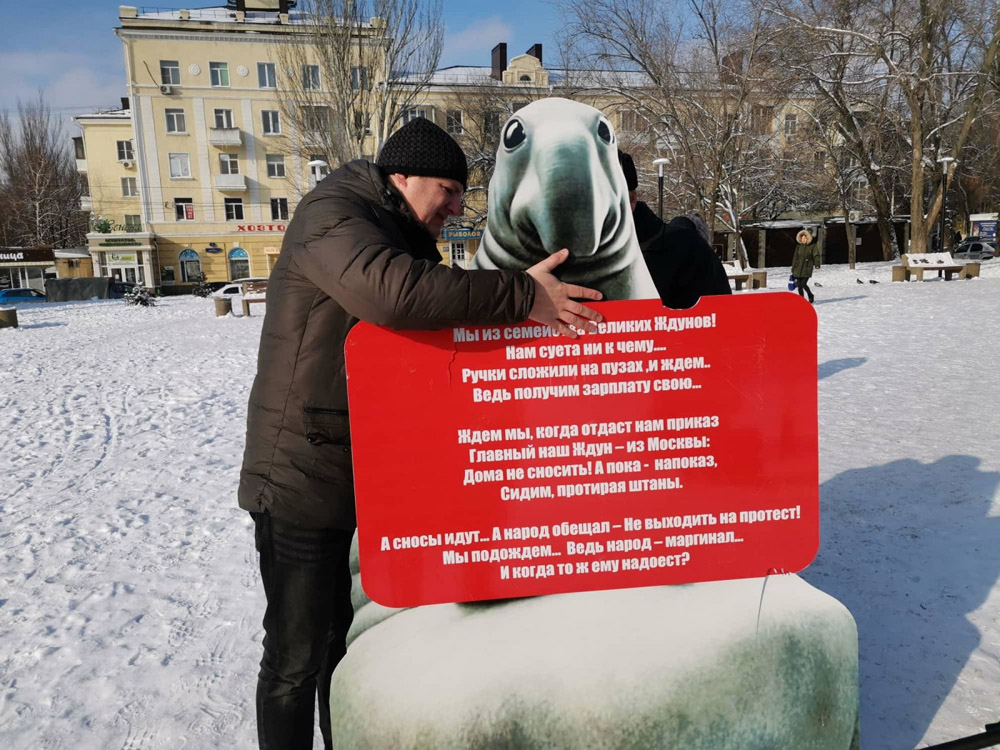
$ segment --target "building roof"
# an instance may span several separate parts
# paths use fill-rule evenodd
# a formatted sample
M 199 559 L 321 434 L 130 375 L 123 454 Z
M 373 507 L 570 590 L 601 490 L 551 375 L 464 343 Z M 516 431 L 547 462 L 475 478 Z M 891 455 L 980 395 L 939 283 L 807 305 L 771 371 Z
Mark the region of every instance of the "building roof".
M 638 71 L 621 72 L 594 70 L 581 70 L 561 68 L 544 68 L 549 75 L 550 86 L 569 85 L 590 88 L 606 87 L 612 84 L 634 86 L 650 85 L 649 77 Z M 433 73 L 428 83 L 433 86 L 489 85 L 499 87 L 515 87 L 519 84 L 504 84 L 491 77 L 492 66 L 467 66 L 457 65 L 438 69 Z M 399 83 L 416 82 L 422 78 L 415 74 L 402 74 L 395 77 L 395 81 Z

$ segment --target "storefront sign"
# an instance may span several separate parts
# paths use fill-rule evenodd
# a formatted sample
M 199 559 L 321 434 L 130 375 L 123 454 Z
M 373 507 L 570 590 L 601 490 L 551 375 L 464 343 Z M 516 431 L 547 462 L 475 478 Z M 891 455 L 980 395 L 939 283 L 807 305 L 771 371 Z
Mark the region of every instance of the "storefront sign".
M 106 261 L 108 265 L 137 265 L 136 254 L 132 253 L 125 254 L 121 253 L 106 253 Z
M 51 248 L 0 248 L 0 263 L 15 263 L 22 262 L 26 263 L 47 262 L 55 262 L 54 250 Z
M 283 224 L 259 224 L 257 225 L 237 225 L 237 230 L 241 232 L 284 232 L 287 226 Z
M 991 220 L 977 220 L 972 222 L 972 235 L 977 236 L 984 240 L 992 241 L 996 239 L 997 219 Z
M 122 237 L 120 238 L 109 238 L 98 243 L 98 246 L 103 247 L 136 246 L 143 244 L 134 238 Z
M 447 240 L 480 240 L 483 236 L 483 230 L 478 230 L 462 228 L 449 228 L 442 230 L 441 238 Z
M 670 311 L 654 300 L 613 302 L 597 305 L 607 319 L 599 332 L 570 341 L 534 324 L 407 333 L 359 323 L 346 345 L 355 484 L 363 585 L 372 600 L 393 607 L 750 577 L 801 570 L 813 560 L 819 542 L 816 315 L 797 295 L 771 294 L 704 298 L 692 311 Z

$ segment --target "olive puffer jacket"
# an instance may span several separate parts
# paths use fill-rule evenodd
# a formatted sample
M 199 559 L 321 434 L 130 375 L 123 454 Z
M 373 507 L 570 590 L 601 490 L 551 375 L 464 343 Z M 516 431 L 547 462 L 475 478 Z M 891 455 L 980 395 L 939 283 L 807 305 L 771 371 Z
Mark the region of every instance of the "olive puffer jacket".
M 280 255 L 269 277 L 256 377 L 250 394 L 245 451 L 239 486 L 239 506 L 247 511 L 264 512 L 303 527 L 353 529 L 355 516 L 344 349 L 349 330 L 359 319 L 398 329 L 438 329 L 464 324 L 513 324 L 526 320 L 534 300 L 534 282 L 525 272 L 467 271 L 443 266 L 433 237 L 410 213 L 403 199 L 374 164 L 360 159 L 338 169 L 302 199 L 287 229 Z
M 817 243 L 814 242 L 809 244 L 797 244 L 796 248 L 794 252 L 791 270 L 792 274 L 795 278 L 811 278 L 814 267 L 819 267 L 820 261 Z

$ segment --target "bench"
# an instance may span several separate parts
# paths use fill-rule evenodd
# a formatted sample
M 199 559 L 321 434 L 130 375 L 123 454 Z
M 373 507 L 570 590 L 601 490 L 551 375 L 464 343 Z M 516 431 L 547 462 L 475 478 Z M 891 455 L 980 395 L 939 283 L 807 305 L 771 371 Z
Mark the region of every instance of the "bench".
M 250 305 L 256 303 L 266 303 L 266 297 L 267 281 L 256 281 L 254 282 L 244 282 L 242 286 L 242 311 L 244 316 L 250 316 Z
M 908 281 L 912 278 L 918 281 L 923 281 L 925 271 L 936 271 L 939 278 L 943 276 L 946 281 L 951 279 L 953 275 L 957 274 L 959 279 L 979 277 L 980 263 L 972 262 L 963 263 L 955 260 L 949 252 L 933 252 L 929 253 L 918 253 L 902 254 L 901 259 L 901 265 L 892 267 L 892 281 Z
M 748 268 L 743 266 L 739 259 L 729 261 L 723 261 L 723 265 L 726 271 L 727 278 L 734 282 L 736 291 L 740 291 L 745 282 L 749 289 L 766 288 L 767 270 Z

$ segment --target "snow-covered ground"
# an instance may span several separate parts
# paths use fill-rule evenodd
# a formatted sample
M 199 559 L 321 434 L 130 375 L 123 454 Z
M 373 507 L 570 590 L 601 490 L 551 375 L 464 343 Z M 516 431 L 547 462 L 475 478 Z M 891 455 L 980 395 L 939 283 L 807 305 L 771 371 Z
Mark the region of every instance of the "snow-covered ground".
M 20 329 L 0 332 L 0 749 L 145 750 L 255 746 L 253 694 L 260 649 L 263 604 L 249 518 L 235 504 L 248 392 L 253 376 L 262 317 L 215 319 L 211 300 L 166 297 L 154 309 L 132 309 L 118 301 L 22 305 Z M 990 261 L 979 280 L 892 284 L 886 263 L 822 267 L 814 277 L 820 332 L 819 372 L 823 546 L 804 578 L 843 601 L 856 617 L 860 632 L 863 749 L 906 749 L 973 734 L 1000 714 L 1000 261 Z M 783 288 L 789 269 L 771 269 L 770 287 Z

